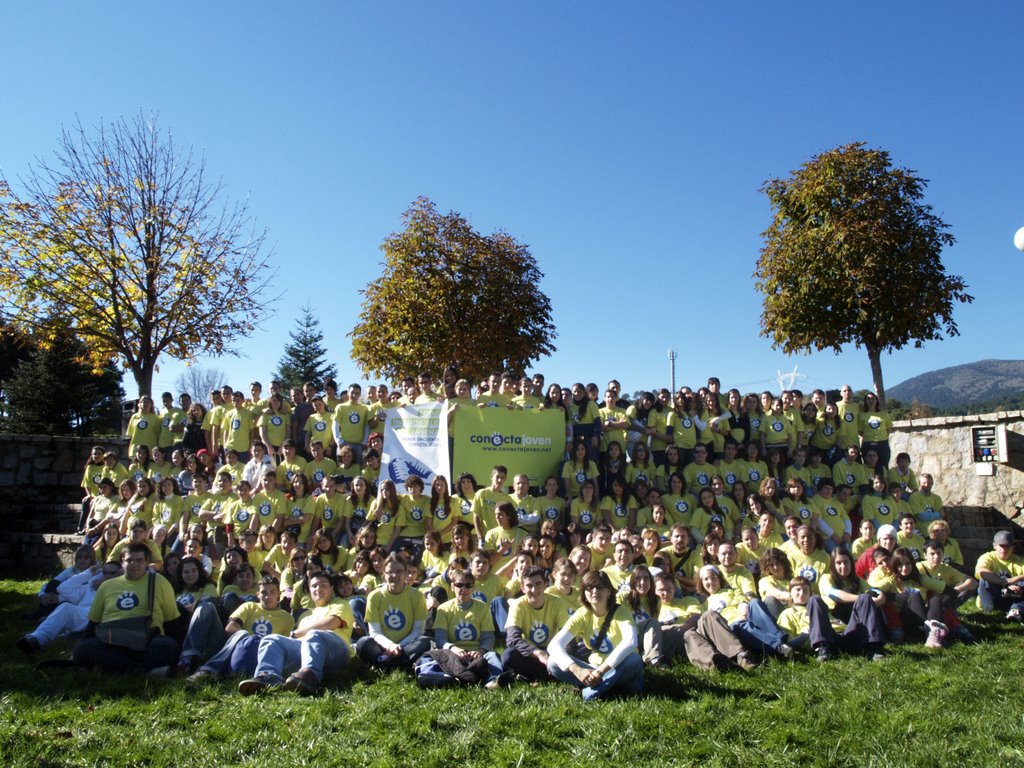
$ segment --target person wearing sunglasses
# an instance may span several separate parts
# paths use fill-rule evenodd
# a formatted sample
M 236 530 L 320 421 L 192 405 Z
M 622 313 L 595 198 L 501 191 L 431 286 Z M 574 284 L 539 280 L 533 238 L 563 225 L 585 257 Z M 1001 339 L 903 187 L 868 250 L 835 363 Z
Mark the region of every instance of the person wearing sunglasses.
M 637 649 L 637 631 L 629 608 L 616 602 L 615 591 L 607 574 L 601 571 L 587 573 L 582 580 L 581 608 L 574 613 L 552 639 L 548 648 L 549 657 L 548 670 L 552 676 L 581 690 L 584 701 L 591 701 L 605 696 L 614 691 L 633 693 L 641 691 L 644 686 L 643 663 Z M 574 640 L 581 641 L 587 656 L 580 659 L 570 655 L 568 649 Z

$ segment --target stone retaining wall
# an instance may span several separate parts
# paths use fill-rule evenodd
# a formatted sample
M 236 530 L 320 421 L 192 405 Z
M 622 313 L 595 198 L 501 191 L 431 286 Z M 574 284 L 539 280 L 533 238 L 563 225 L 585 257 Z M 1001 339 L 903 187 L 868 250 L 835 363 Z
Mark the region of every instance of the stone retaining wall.
M 946 505 L 990 507 L 1010 518 L 1024 505 L 1024 410 L 980 415 L 930 418 L 895 422 L 890 437 L 893 465 L 897 453 L 906 451 L 911 457 L 911 465 L 917 474 L 930 473 L 936 480 L 935 490 L 943 499 Z M 993 468 L 993 475 L 979 475 L 972 451 L 972 427 L 994 427 L 1004 427 L 1007 433 L 1007 455 L 990 464 Z
M 85 464 L 93 445 L 101 444 L 126 459 L 128 442 L 126 438 L 111 438 L 107 439 L 0 434 L 0 501 L 8 503 L 30 503 L 34 502 L 61 503 L 77 502 L 82 498 L 81 483 Z

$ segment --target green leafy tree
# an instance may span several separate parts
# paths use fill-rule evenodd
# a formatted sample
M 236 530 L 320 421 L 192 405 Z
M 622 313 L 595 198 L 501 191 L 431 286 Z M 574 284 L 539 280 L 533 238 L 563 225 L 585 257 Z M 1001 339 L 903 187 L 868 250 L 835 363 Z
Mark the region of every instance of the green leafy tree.
M 555 334 L 549 299 L 539 287 L 543 276 L 528 248 L 501 230 L 488 235 L 476 232 L 458 212 L 440 214 L 431 200 L 421 197 L 403 214 L 404 229 L 387 237 L 381 248 L 384 254 L 383 274 L 363 291 L 362 313 L 352 332 L 353 357 L 365 372 L 395 378 L 454 364 L 465 379 L 478 380 L 491 372 L 506 369 L 525 371 L 533 360 L 552 353 Z
M 85 344 L 83 356 L 97 371 L 118 358 L 134 377 L 140 394 L 151 394 L 153 372 L 164 355 L 183 360 L 234 353 L 234 341 L 250 335 L 269 307 L 263 295 L 273 277 L 262 249 L 264 236 L 251 225 L 245 206 L 220 203 L 222 185 L 207 179 L 203 160 L 177 148 L 169 134 L 159 133 L 152 119 L 141 115 L 133 120 L 122 119 L 90 133 L 79 124 L 63 132 L 53 161 L 38 161 L 22 181 L 20 194 L 0 178 L 0 310 L 21 330 L 31 334 L 43 347 L 54 346 L 68 330 Z
M 86 351 L 81 342 L 67 334 L 55 344 L 36 347 L 3 380 L 2 385 L 7 401 L 8 413 L 4 420 L 4 428 L 8 431 L 25 434 L 72 434 L 83 436 L 100 433 L 120 433 L 120 402 L 124 395 L 121 385 L 121 373 L 110 365 L 97 374 L 87 364 L 80 362 Z
M 881 365 L 881 353 L 959 334 L 953 316 L 954 304 L 972 301 L 962 277 L 947 274 L 941 260 L 942 249 L 955 243 L 948 226 L 922 200 L 927 182 L 911 170 L 893 167 L 888 153 L 855 142 L 818 155 L 783 179 L 769 179 L 762 188 L 774 210 L 754 276 L 764 297 L 760 333 L 788 353 L 833 349 L 837 353 L 850 343 L 867 350 L 875 390 L 884 406 L 885 394 Z
M 295 330 L 289 333 L 290 342 L 285 348 L 284 354 L 279 361 L 275 377 L 287 388 L 300 386 L 307 381 L 313 382 L 318 388 L 322 388 L 325 381 L 337 377 L 337 368 L 327 361 L 327 351 L 323 344 L 324 337 L 320 327 L 320 321 L 313 313 L 311 308 L 307 303 L 303 308 Z

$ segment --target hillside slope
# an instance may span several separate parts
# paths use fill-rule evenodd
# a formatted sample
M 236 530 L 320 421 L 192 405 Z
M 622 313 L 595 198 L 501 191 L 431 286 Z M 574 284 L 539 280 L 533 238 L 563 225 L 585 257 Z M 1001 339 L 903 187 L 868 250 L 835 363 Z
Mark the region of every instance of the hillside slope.
M 928 372 L 909 379 L 887 390 L 887 397 L 909 404 L 914 400 L 938 409 L 995 399 L 1024 392 L 1024 360 L 994 360 L 990 359 Z

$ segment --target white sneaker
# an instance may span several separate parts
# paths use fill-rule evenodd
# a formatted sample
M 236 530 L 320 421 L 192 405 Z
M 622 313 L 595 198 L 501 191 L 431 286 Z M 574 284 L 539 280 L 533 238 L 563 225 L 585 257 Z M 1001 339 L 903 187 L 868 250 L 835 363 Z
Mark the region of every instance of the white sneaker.
M 945 639 L 948 633 L 948 629 L 944 623 L 933 620 L 929 620 L 925 622 L 929 629 L 928 639 L 926 639 L 925 646 L 931 648 L 945 648 Z
M 1022 616 L 1021 612 L 1019 608 L 1014 607 L 1009 610 L 1006 615 L 1007 620 L 1017 621 L 1021 621 Z

